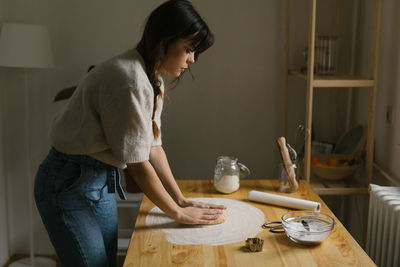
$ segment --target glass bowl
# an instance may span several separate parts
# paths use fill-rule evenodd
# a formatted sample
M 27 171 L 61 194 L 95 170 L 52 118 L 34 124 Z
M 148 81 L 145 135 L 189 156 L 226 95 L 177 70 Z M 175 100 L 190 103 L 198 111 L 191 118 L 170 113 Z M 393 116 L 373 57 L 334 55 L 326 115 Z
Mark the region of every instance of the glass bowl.
M 333 230 L 335 222 L 333 218 L 326 214 L 318 212 L 310 211 L 291 211 L 283 214 L 282 218 L 282 225 L 284 229 L 287 236 L 293 241 L 300 244 L 307 245 L 316 245 L 322 242 L 330 233 Z

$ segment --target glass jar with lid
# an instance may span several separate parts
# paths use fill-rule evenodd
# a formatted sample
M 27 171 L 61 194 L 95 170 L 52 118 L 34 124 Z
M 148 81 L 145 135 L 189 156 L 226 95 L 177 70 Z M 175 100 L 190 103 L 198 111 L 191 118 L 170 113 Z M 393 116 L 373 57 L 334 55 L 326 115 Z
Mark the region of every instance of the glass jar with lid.
M 214 174 L 214 186 L 217 191 L 221 193 L 229 194 L 234 192 L 238 190 L 240 186 L 240 178 L 244 178 L 250 174 L 250 170 L 244 165 L 238 162 L 238 158 L 226 156 L 221 156 L 217 158 L 216 163 Z

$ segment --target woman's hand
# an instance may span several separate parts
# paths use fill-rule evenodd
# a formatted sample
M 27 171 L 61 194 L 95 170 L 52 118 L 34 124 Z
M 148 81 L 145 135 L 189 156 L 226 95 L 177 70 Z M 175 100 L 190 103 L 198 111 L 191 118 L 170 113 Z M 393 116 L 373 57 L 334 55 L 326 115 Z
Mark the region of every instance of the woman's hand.
M 215 220 L 219 218 L 223 214 L 223 210 L 227 207 L 223 205 L 218 205 L 189 200 L 185 198 L 179 201 L 178 205 L 182 208 L 181 211 L 175 220 L 181 223 L 186 224 L 213 224 Z
M 208 208 L 192 207 L 188 206 L 188 207 L 181 208 L 181 209 L 176 218 L 173 218 L 178 222 L 183 224 L 196 225 L 204 225 L 213 224 L 215 220 L 219 218 L 223 213 L 222 209 L 212 208 Z M 201 202 L 196 202 L 199 203 Z
M 196 201 L 189 200 L 185 198 L 178 202 L 178 205 L 183 208 L 188 207 L 194 207 L 206 209 L 210 209 L 225 210 L 226 208 L 226 206 L 222 205 L 218 205 L 205 203 Z

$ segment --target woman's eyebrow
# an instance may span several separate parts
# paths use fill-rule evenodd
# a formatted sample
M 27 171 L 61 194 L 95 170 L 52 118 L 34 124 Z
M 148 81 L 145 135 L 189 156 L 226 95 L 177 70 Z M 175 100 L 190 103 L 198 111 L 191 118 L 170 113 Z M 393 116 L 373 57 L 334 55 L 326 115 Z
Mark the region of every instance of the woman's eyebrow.
M 184 43 L 184 47 L 188 49 L 193 50 L 195 49 L 195 46 L 192 41 L 188 40 L 188 41 Z
M 193 40 L 191 39 L 187 39 L 184 41 L 184 45 L 191 46 L 193 46 Z

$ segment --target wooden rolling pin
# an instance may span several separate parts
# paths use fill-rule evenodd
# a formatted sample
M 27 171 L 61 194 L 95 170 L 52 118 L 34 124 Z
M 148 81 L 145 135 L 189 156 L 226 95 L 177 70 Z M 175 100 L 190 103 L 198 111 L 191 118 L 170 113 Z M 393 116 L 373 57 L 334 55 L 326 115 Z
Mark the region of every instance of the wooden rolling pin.
M 286 141 L 285 137 L 280 137 L 277 139 L 278 149 L 279 147 L 281 157 L 286 171 L 288 175 L 288 182 L 290 187 L 293 191 L 297 191 L 299 186 L 297 181 L 296 179 L 296 175 L 293 166 L 293 164 L 290 157 L 289 152 L 286 145 Z

